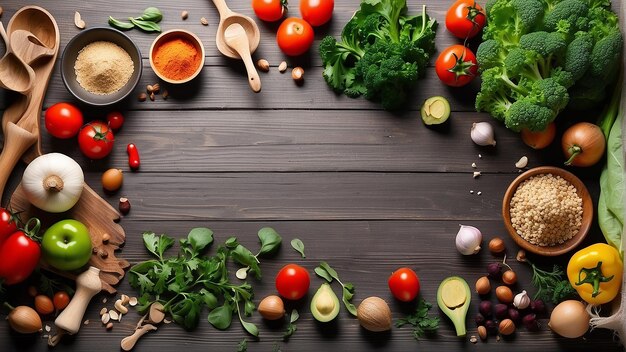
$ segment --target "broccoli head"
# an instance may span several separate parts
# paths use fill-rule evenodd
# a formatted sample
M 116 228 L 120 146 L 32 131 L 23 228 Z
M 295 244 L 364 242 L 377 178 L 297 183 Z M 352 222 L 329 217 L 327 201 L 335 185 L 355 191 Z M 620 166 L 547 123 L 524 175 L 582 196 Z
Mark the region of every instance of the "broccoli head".
M 476 57 L 479 67 L 479 71 L 481 72 L 492 67 L 501 66 L 506 56 L 505 52 L 499 42 L 493 39 L 488 39 L 480 44 L 476 52 Z
M 566 107 L 569 101 L 569 95 L 567 89 L 552 78 L 547 78 L 535 82 L 532 87 L 531 92 L 526 98 L 538 105 L 546 107 L 552 110 L 555 116 Z
M 605 37 L 596 42 L 591 53 L 591 60 L 590 73 L 592 77 L 596 77 L 603 80 L 612 82 L 616 76 L 621 60 L 623 41 L 622 35 L 619 30 L 615 30 Z
M 524 49 L 531 50 L 546 58 L 555 55 L 559 55 L 563 53 L 566 48 L 567 44 L 560 34 L 553 32 L 538 31 L 536 32 L 529 33 L 520 37 L 520 47 Z
M 505 48 L 517 46 L 520 38 L 523 34 L 531 32 L 536 28 L 540 26 L 544 12 L 542 4 L 539 0 L 499 0 L 492 3 L 488 3 L 487 12 L 487 20 L 489 25 L 483 29 L 483 39 L 497 39 Z
M 518 100 L 511 104 L 505 115 L 505 119 L 504 120 L 506 127 L 514 131 L 518 132 L 525 128 L 532 131 L 541 131 L 545 129 L 549 123 L 553 121 L 556 116 L 552 110 L 543 106 L 537 105 L 530 101 L 525 99 Z
M 544 29 L 549 32 L 555 32 L 559 29 L 567 28 L 569 33 L 574 33 L 578 31 L 586 30 L 588 25 L 588 18 L 589 6 L 582 0 L 563 0 L 554 6 L 554 8 L 544 17 Z
M 592 36 L 588 33 L 584 32 L 580 32 L 575 39 L 571 41 L 566 50 L 563 63 L 563 69 L 571 73 L 574 81 L 579 80 L 585 73 L 588 69 L 591 63 L 591 53 L 594 45 Z

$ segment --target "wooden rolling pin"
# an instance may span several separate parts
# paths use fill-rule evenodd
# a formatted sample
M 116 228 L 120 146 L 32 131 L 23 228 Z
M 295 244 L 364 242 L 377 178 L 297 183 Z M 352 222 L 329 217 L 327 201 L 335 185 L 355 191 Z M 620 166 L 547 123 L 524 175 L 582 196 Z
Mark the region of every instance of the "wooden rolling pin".
M 89 269 L 79 275 L 76 280 L 77 289 L 75 294 L 68 306 L 60 314 L 55 321 L 55 325 L 59 328 L 70 334 L 74 334 L 78 332 L 82 324 L 82 320 L 87 307 L 92 297 L 99 293 L 103 287 L 99 275 L 100 269 L 90 266 Z

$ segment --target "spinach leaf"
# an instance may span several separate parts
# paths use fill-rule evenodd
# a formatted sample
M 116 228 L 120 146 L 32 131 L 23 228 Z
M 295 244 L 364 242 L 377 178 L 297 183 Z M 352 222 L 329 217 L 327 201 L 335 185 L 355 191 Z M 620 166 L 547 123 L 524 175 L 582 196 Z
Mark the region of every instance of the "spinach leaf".
M 155 23 L 161 21 L 163 16 L 161 12 L 158 8 L 154 7 L 149 7 L 144 10 L 143 15 L 134 19 L 155 22 Z
M 258 231 L 258 236 L 261 242 L 261 247 L 257 255 L 265 255 L 270 254 L 276 251 L 280 247 L 282 240 L 281 236 L 272 228 L 268 227 L 264 227 Z
M 135 26 L 146 32 L 160 32 L 161 30 L 160 26 L 156 23 L 155 22 L 142 20 L 129 17 L 129 21 Z
M 296 238 L 291 241 L 291 245 L 295 250 L 301 254 L 302 258 L 306 258 L 306 256 L 304 250 L 304 244 L 300 239 Z
M 226 303 L 221 306 L 216 308 L 209 313 L 208 317 L 208 321 L 216 328 L 222 330 L 227 329 L 230 325 L 232 321 L 232 308 Z
M 109 17 L 108 22 L 111 26 L 120 30 L 129 30 L 135 27 L 132 23 L 120 21 L 110 16 Z

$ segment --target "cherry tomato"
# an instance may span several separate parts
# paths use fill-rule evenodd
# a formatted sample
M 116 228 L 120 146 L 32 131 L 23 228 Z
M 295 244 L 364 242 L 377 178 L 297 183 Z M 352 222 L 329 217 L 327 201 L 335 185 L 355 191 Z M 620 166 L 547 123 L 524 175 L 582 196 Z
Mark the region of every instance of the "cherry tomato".
M 279 271 L 276 277 L 276 287 L 280 295 L 287 299 L 296 300 L 300 299 L 306 295 L 309 289 L 310 279 L 308 271 L 304 268 L 295 264 L 288 264 Z
M 114 144 L 114 134 L 106 123 L 99 121 L 95 121 L 86 125 L 80 130 L 78 138 L 79 147 L 83 154 L 91 159 L 101 159 L 110 154 Z
M 62 139 L 67 139 L 76 136 L 83 124 L 83 113 L 75 106 L 68 103 L 57 103 L 48 108 L 45 113 L 45 126 L 48 132 L 53 136 Z
M 278 29 L 277 34 L 277 43 L 283 53 L 290 56 L 298 56 L 308 51 L 314 40 L 314 31 L 310 24 L 302 19 L 291 17 L 284 20 Z
M 255 13 L 258 18 L 264 21 L 273 22 L 281 19 L 286 9 L 287 0 L 252 0 L 252 6 Z
M 436 61 L 435 67 L 438 78 L 445 84 L 454 87 L 464 86 L 473 80 L 476 76 L 478 67 L 475 55 L 470 49 L 462 45 L 452 45 L 444 50 L 439 56 Z
M 17 231 L 17 220 L 15 216 L 10 212 L 6 209 L 0 207 L 0 247 L 4 240 Z
M 448 10 L 446 16 L 446 26 L 447 30 L 457 37 L 462 39 L 471 38 L 477 35 L 484 26 L 486 19 L 485 12 L 482 7 L 473 0 L 457 0 Z
M 409 302 L 415 299 L 420 290 L 420 284 L 418 276 L 412 269 L 404 267 L 399 269 L 392 273 L 388 280 L 388 283 L 390 290 L 396 299 L 405 302 Z
M 554 122 L 551 122 L 544 131 L 539 131 L 535 132 L 527 129 L 521 129 L 521 137 L 524 143 L 534 149 L 541 149 L 545 148 L 551 144 L 555 137 L 556 133 L 556 126 Z
M 59 291 L 54 294 L 53 301 L 54 306 L 57 311 L 60 311 L 67 307 L 70 301 L 70 298 L 67 292 L 63 291 Z
M 334 6 L 334 0 L 300 0 L 300 10 L 303 19 L 313 26 L 320 26 L 326 23 L 331 19 Z
M 40 245 L 29 237 L 22 231 L 17 231 L 8 237 L 4 242 L 0 248 L 0 278 L 2 278 L 4 284 L 11 285 L 21 282 L 28 278 L 34 270 L 39 262 L 41 254 Z
M 120 111 L 114 111 L 107 114 L 106 119 L 111 129 L 115 131 L 119 130 L 123 125 L 124 123 L 124 118 Z

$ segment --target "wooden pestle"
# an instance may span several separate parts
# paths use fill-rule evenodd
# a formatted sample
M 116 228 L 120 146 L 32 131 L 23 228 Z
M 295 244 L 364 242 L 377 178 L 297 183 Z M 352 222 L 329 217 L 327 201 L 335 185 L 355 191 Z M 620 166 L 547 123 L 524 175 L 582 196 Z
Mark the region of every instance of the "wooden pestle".
M 55 321 L 56 326 L 70 334 L 76 334 L 80 328 L 85 311 L 92 297 L 99 293 L 103 287 L 99 275 L 100 269 L 90 266 L 89 269 L 79 275 L 76 280 L 77 288 L 76 292 L 70 303 L 60 314 Z

